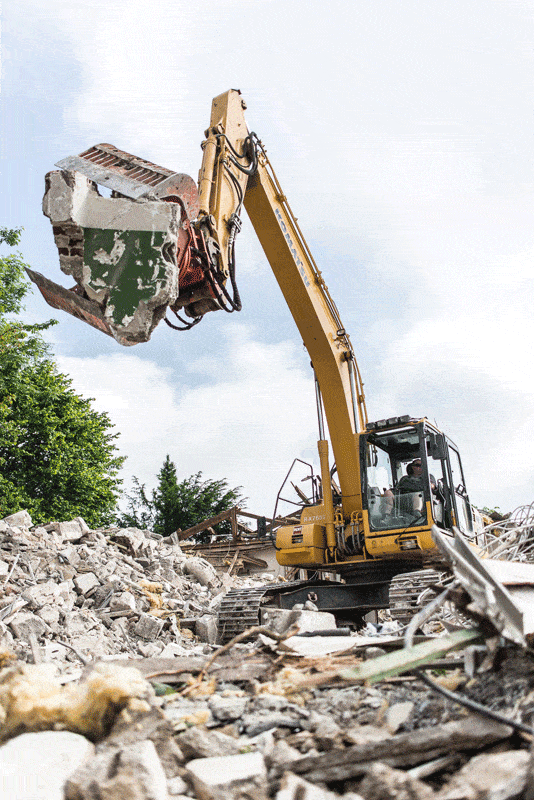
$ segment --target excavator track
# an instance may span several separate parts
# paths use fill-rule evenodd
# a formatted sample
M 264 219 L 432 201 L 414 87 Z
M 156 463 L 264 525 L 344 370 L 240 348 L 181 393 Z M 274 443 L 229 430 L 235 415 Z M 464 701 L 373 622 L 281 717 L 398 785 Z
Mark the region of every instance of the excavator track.
M 278 584 L 273 584 L 256 587 L 247 587 L 230 591 L 225 595 L 219 608 L 218 621 L 218 639 L 221 644 L 225 644 L 236 636 L 260 624 L 261 607 L 280 594 L 291 594 L 298 590 L 302 590 L 309 586 L 311 591 L 320 584 L 335 587 L 336 583 L 312 580 L 301 580 Z M 442 584 L 448 574 L 432 569 L 425 569 L 413 572 L 398 574 L 391 579 L 389 595 L 391 617 L 400 622 L 407 622 L 421 607 L 419 601 L 422 593 L 431 587 Z
M 425 601 L 421 602 L 421 596 L 425 590 L 435 586 L 440 586 L 450 577 L 448 573 L 430 569 L 424 569 L 418 571 L 397 575 L 392 579 L 390 587 L 390 610 L 391 618 L 402 623 L 408 622 L 417 611 L 424 605 Z M 430 594 L 428 601 L 433 598 Z
M 231 591 L 226 594 L 219 608 L 218 625 L 219 640 L 221 644 L 225 644 L 233 638 L 249 628 L 260 625 L 260 610 L 262 603 L 274 594 L 295 588 L 302 588 L 308 584 L 313 585 L 313 581 L 295 581 L 282 584 L 274 584 L 257 587 L 247 587 Z

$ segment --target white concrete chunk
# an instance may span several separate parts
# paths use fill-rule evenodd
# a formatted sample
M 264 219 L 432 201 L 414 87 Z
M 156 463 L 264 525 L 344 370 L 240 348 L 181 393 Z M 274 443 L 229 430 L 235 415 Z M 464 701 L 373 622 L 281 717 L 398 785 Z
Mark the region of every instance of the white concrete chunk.
M 16 614 L 14 618 L 10 621 L 9 626 L 16 638 L 29 642 L 31 634 L 38 638 L 48 629 L 47 625 L 44 620 L 29 612 L 21 612 Z
M 455 800 L 461 794 L 469 800 L 507 800 L 521 796 L 526 786 L 529 762 L 531 757 L 528 751 L 521 750 L 490 754 L 483 754 L 473 757 L 451 780 L 436 796 L 437 800 Z
M 0 748 L 0 766 L 2 797 L 13 800 L 64 800 L 63 786 L 66 780 L 82 763 L 91 757 L 95 748 L 84 736 L 64 731 L 43 731 L 45 732 L 23 734 L 9 741 Z
M 71 521 L 56 523 L 54 529 L 61 537 L 64 542 L 78 542 L 89 529 L 81 517 L 76 519 Z
M 110 604 L 110 611 L 136 610 L 136 603 L 134 595 L 130 591 L 126 591 L 112 597 Z
M 95 574 L 91 572 L 83 573 L 77 575 L 74 579 L 74 584 L 77 591 L 81 594 L 85 595 L 92 589 L 100 585 L 100 581 Z
M 243 796 L 243 792 L 246 786 L 248 796 L 253 797 L 257 800 L 265 800 L 267 796 L 266 778 L 267 774 L 263 756 L 259 753 L 248 753 L 231 756 L 224 756 L 191 760 L 187 765 L 187 772 L 193 783 L 196 792 L 202 800 L 230 800 L 234 798 Z
M 286 773 L 282 779 L 280 789 L 276 795 L 275 800 L 295 800 L 296 797 L 300 800 L 335 800 L 340 796 L 336 794 L 313 784 L 292 773 Z M 354 798 L 358 796 L 353 795 Z
M 409 701 L 395 703 L 388 708 L 386 712 L 386 725 L 390 733 L 395 733 L 402 725 L 408 721 L 415 707 L 413 702 Z
M 218 694 L 214 694 L 210 699 L 208 704 L 214 718 L 221 722 L 230 722 L 241 717 L 245 711 L 248 704 L 248 697 L 234 696 L 230 696 L 224 697 Z
M 33 585 L 25 589 L 22 593 L 22 597 L 29 602 L 31 607 L 34 609 L 38 609 L 45 605 L 56 602 L 56 601 L 60 593 L 59 585 L 53 581 L 46 581 L 46 582 Z
M 336 623 L 335 616 L 328 612 L 300 610 L 295 610 L 275 609 L 266 608 L 262 610 L 262 623 L 278 633 L 283 633 L 293 625 L 296 625 L 301 633 L 336 628 Z
M 212 615 L 203 615 L 197 619 L 195 623 L 195 632 L 200 641 L 211 644 L 215 644 L 217 641 L 218 631 L 216 618 Z
M 30 514 L 26 510 L 22 510 L 3 518 L 3 521 L 12 527 L 17 526 L 30 528 L 33 524 Z

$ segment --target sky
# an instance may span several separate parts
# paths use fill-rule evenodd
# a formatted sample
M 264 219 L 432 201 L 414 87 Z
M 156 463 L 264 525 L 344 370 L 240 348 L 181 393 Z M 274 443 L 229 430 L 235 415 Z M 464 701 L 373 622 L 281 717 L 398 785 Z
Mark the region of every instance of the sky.
M 474 504 L 508 511 L 534 500 L 534 324 L 532 316 L 534 240 L 533 141 L 534 3 L 515 0 L 463 0 L 462 4 L 430 0 L 261 0 L 145 1 L 4 0 L 0 10 L 1 44 L 0 226 L 24 226 L 20 249 L 31 267 L 68 287 L 71 283 L 60 271 L 50 223 L 40 212 L 45 173 L 60 159 L 103 141 L 196 179 L 213 97 L 231 88 L 240 89 L 247 104 L 247 125 L 259 135 L 349 332 L 363 377 L 370 420 L 408 413 L 435 421 L 460 448 L 468 490 Z M 74 388 L 110 416 L 127 459 L 122 473 L 127 488 L 134 475 L 150 489 L 168 453 L 182 478 L 197 472 L 242 488 L 250 512 L 271 515 L 277 491 L 294 457 L 316 463 L 317 424 L 310 361 L 250 224 L 246 219 L 237 242 L 237 277 L 244 310 L 239 314 L 209 314 L 189 333 L 175 333 L 161 323 L 148 343 L 126 348 L 80 322 L 48 308 L 37 292 L 27 299 L 26 320 L 61 319 L 48 335 L 59 368 L 72 378 Z

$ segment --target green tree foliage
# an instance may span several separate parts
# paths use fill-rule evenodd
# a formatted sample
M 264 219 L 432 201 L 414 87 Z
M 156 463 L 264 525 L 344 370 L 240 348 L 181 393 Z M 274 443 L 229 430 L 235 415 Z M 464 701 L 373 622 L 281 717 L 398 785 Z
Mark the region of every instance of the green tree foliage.
M 113 518 L 120 482 L 116 476 L 124 459 L 117 456 L 109 417 L 92 409 L 90 401 L 79 396 L 71 389 L 71 379 L 57 371 L 41 334 L 53 321 L 39 325 L 27 325 L 16 319 L 6 318 L 5 313 L 19 313 L 23 307 L 21 302 L 29 287 L 24 275 L 24 262 L 19 254 L 0 257 L 0 518 L 25 507 L 36 523 L 55 519 L 67 519 L 80 515 L 92 526 L 104 525 Z M 20 231 L 0 228 L 0 242 L 14 247 L 19 242 Z
M 158 474 L 158 484 L 149 497 L 144 486 L 135 477 L 133 492 L 128 496 L 128 511 L 121 517 L 120 524 L 141 527 L 148 527 L 157 533 L 167 536 L 178 530 L 185 530 L 244 501 L 240 494 L 240 487 L 230 489 L 226 480 L 202 479 L 201 471 L 178 482 L 175 465 L 167 454 L 164 464 Z M 229 522 L 225 521 L 216 526 L 217 532 L 223 535 L 230 535 L 231 530 Z

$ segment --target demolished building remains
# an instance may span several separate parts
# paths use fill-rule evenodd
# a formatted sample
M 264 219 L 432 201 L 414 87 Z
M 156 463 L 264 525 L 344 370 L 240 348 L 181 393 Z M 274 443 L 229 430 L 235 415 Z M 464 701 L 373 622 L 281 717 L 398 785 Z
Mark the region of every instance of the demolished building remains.
M 133 527 L 90 530 L 81 518 L 35 526 L 25 510 L 0 521 L 0 773 L 5 797 L 80 800 L 165 800 L 169 798 L 310 800 L 412 798 L 419 800 L 530 799 L 534 762 L 531 754 L 534 675 L 528 618 L 507 600 L 524 602 L 533 585 L 534 515 L 531 508 L 512 517 L 497 532 L 487 529 L 487 551 L 523 564 L 500 560 L 510 574 L 498 583 L 502 596 L 485 574 L 474 587 L 457 541 L 447 571 L 432 574 L 436 584 L 427 583 L 410 614 L 403 605 L 404 624 L 386 610 L 359 632 L 338 628 L 331 614 L 298 608 L 286 612 L 273 610 L 263 623 L 223 646 L 216 643 L 217 612 L 227 589 L 273 580 L 274 574 L 235 575 L 231 559 L 216 568 L 197 552 L 186 553 L 179 543 Z M 522 626 L 521 637 L 509 625 L 510 616 Z M 406 587 L 398 579 L 398 596 L 406 597 Z

